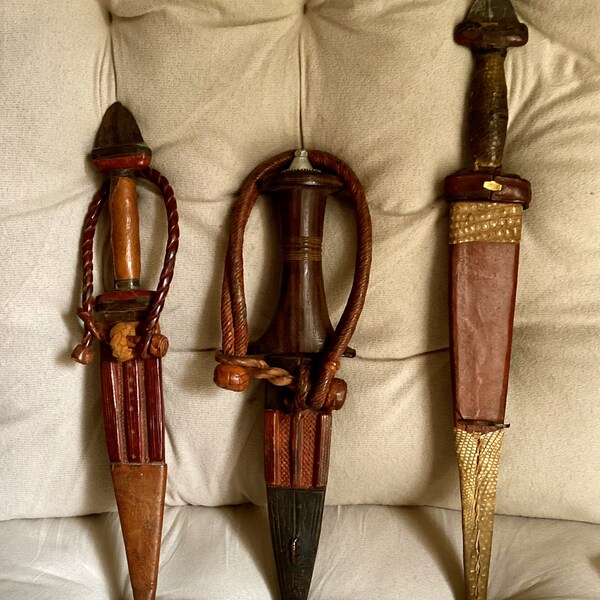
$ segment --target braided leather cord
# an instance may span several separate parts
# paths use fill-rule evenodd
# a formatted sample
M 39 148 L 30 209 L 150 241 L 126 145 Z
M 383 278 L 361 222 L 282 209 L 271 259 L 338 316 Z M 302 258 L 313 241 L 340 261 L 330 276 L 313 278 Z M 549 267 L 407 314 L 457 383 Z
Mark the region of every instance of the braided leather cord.
M 353 201 L 357 225 L 357 250 L 353 285 L 344 311 L 320 363 L 317 381 L 310 393 L 307 404 L 317 411 L 325 404 L 331 383 L 340 365 L 340 360 L 352 337 L 363 307 L 368 284 L 372 254 L 372 239 L 370 215 L 364 191 L 358 178 L 348 165 L 333 155 L 320 151 L 309 151 L 308 158 L 315 167 L 333 172 L 343 181 Z M 221 317 L 223 351 L 217 354 L 217 361 L 249 366 L 247 356 L 249 338 L 243 276 L 243 242 L 245 228 L 251 211 L 260 195 L 258 181 L 288 166 L 295 154 L 291 149 L 265 161 L 253 170 L 244 182 L 240 192 L 240 196 L 234 208 L 223 281 Z M 277 385 L 281 385 L 265 374 L 265 362 L 253 358 L 262 369 L 262 375 Z M 280 368 L 276 376 L 281 377 Z M 292 381 L 290 375 L 286 381 Z
M 162 194 L 167 214 L 168 228 L 168 236 L 163 265 L 158 285 L 148 308 L 146 319 L 143 323 L 139 345 L 141 358 L 147 358 L 151 339 L 157 328 L 159 319 L 172 281 L 179 242 L 179 233 L 177 203 L 173 190 L 168 181 L 159 171 L 149 168 L 134 172 L 137 178 L 146 180 L 158 187 Z M 109 195 L 110 181 L 106 180 L 94 196 L 85 218 L 82 246 L 83 267 L 82 290 L 82 307 L 76 311 L 84 324 L 84 333 L 81 346 L 89 350 L 95 338 L 105 342 L 94 320 L 95 304 L 93 282 L 93 247 L 97 223 L 103 207 Z
M 168 181 L 161 173 L 154 169 L 148 168 L 141 170 L 138 176 L 151 182 L 159 188 L 163 196 L 167 217 L 168 235 L 163 266 L 157 287 L 150 304 L 144 325 L 139 347 L 143 358 L 147 358 L 150 341 L 157 328 L 160 316 L 162 311 L 172 282 L 179 243 L 179 230 L 177 205 L 174 192 Z
M 77 314 L 84 323 L 84 333 L 81 345 L 86 349 L 91 347 L 94 338 L 101 339 L 102 337 L 95 324 L 93 317 L 95 304 L 93 292 L 93 252 L 94 240 L 97 223 L 103 207 L 109 196 L 110 186 L 110 180 L 107 179 L 93 197 L 84 221 L 82 244 L 83 274 L 82 283 L 82 306 L 77 310 Z

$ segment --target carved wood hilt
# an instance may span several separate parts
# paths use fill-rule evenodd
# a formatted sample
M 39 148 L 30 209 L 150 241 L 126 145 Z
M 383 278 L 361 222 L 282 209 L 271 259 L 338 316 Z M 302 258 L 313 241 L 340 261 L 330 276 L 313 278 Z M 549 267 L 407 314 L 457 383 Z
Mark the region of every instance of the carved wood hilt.
M 222 308 L 223 351 L 217 354 L 218 365 L 215 371 L 215 384 L 238 392 L 246 387 L 251 376 L 268 379 L 276 385 L 287 385 L 296 389 L 296 409 L 300 395 L 302 405 L 314 410 L 340 408 L 346 385 L 335 377 L 342 356 L 346 351 L 364 304 L 371 262 L 371 234 L 370 217 L 363 189 L 357 177 L 346 164 L 326 152 L 310 151 L 307 157 L 315 168 L 286 169 L 295 155 L 290 150 L 266 161 L 254 170 L 245 182 L 234 210 L 223 285 Z M 267 354 L 266 360 L 248 358 L 249 339 L 244 294 L 242 252 L 244 229 L 251 210 L 262 191 L 272 195 L 278 208 L 282 254 L 282 280 L 278 306 L 268 329 L 252 347 L 251 354 Z M 337 327 L 333 330 L 327 309 L 321 263 L 321 248 L 326 197 L 344 186 L 348 188 L 354 204 L 357 218 L 357 251 L 354 281 L 346 307 Z M 319 364 L 314 377 L 303 392 L 299 392 L 300 387 L 302 356 L 319 354 Z M 273 363 L 275 355 L 289 357 L 295 355 L 293 374 L 288 371 L 289 360 L 284 359 L 285 367 Z

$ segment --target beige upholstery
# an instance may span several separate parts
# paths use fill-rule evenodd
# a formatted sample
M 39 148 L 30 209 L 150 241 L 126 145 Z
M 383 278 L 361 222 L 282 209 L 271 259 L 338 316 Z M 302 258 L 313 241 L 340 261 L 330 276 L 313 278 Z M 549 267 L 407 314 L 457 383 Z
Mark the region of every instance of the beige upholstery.
M 462 600 L 460 518 L 458 511 L 417 507 L 354 506 L 326 508 L 310 600 Z M 132 600 L 117 513 L 84 517 L 55 519 L 17 520 L 0 523 L 0 598 L 7 600 Z M 211 508 L 189 506 L 166 509 L 158 595 L 159 600 L 263 600 L 278 598 L 275 567 L 271 552 L 265 508 L 247 506 Z M 508 517 L 497 518 L 493 563 L 490 581 L 490 598 L 496 600 L 598 600 L 600 561 L 600 526 L 581 523 Z
M 212 384 L 213 351 L 220 346 L 219 293 L 229 212 L 241 181 L 256 164 L 274 154 L 301 145 L 333 152 L 351 164 L 364 183 L 371 206 L 375 239 L 372 281 L 364 314 L 353 341 L 359 358 L 344 361 L 341 375 L 349 381 L 349 401 L 335 417 L 328 503 L 459 507 L 458 480 L 453 448 L 447 322 L 447 206 L 440 196 L 444 177 L 470 162 L 464 144 L 465 107 L 471 63 L 468 51 L 452 43 L 452 28 L 465 14 L 470 1 L 408 0 L 207 0 L 64 0 L 60 2 L 5 0 L 1 3 L 0 100 L 0 369 L 0 519 L 74 516 L 115 509 L 103 436 L 97 364 L 84 368 L 68 357 L 82 332 L 74 311 L 79 303 L 81 223 L 99 180 L 86 157 L 105 109 L 117 98 L 133 111 L 154 154 L 154 165 L 170 179 L 178 196 L 181 219 L 181 246 L 173 287 L 161 321 L 172 347 L 164 362 L 169 505 L 263 504 L 261 388 L 253 385 L 244 395 L 221 391 Z M 600 3 L 587 1 L 513 0 L 530 29 L 530 44 L 508 54 L 507 67 L 511 113 L 504 168 L 532 180 L 535 201 L 525 214 L 511 382 L 497 506 L 499 513 L 600 523 L 600 35 Z M 330 508 L 316 578 L 315 599 L 451 598 L 458 575 L 459 520 L 454 513 L 375 508 Z M 266 535 L 252 508 L 219 511 L 169 511 L 163 573 L 164 598 L 192 598 L 202 573 L 214 573 L 209 598 L 265 598 L 274 585 L 268 549 L 244 548 Z M 106 559 L 108 546 L 118 539 L 114 515 L 75 521 L 8 522 L 2 525 L 3 540 L 21 538 L 20 553 L 6 555 L 9 575 L 0 585 L 1 598 L 55 598 L 49 573 L 76 586 L 60 598 L 106 598 L 116 563 L 124 588 L 122 556 Z M 597 598 L 600 543 L 595 526 L 500 519 L 491 596 L 513 600 Z M 250 220 L 246 249 L 246 277 L 251 327 L 257 335 L 269 320 L 276 283 L 271 258 L 273 224 L 262 206 Z M 328 298 L 334 317 L 340 315 L 352 277 L 352 218 L 343 200 L 332 200 L 326 223 L 325 261 Z M 165 219 L 155 194 L 142 190 L 144 285 L 156 284 L 165 240 Z M 215 574 L 230 550 L 241 562 L 229 592 Z M 194 568 L 176 564 L 185 546 L 211 554 L 217 539 L 228 547 L 217 557 L 201 555 Z M 95 583 L 77 582 L 68 559 L 82 555 L 95 573 Z M 402 521 L 404 514 L 436 515 L 438 527 Z M 189 514 L 199 515 L 193 539 L 179 540 Z M 105 223 L 96 249 L 107 258 Z M 435 553 L 451 544 L 454 553 L 447 563 Z M 84 545 L 66 546 L 63 529 Z M 39 548 L 40 565 L 27 569 Z

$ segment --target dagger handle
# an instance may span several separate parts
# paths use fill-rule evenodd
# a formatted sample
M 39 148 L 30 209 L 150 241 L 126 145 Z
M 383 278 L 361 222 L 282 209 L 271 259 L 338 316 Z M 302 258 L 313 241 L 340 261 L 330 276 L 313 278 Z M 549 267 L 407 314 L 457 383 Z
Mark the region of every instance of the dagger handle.
M 341 186 L 341 182 L 333 176 L 312 172 L 282 172 L 265 184 L 265 190 L 273 195 L 278 215 L 282 264 L 280 292 L 277 308 L 268 329 L 252 347 L 252 353 L 269 354 L 320 353 L 333 332 L 328 312 L 322 270 L 322 246 L 324 215 L 327 196 Z
M 116 169 L 111 172 L 110 194 L 108 203 L 110 216 L 110 234 L 115 282 L 115 289 L 120 290 L 139 289 L 141 247 L 140 246 L 139 219 L 136 184 L 133 172 L 125 169 Z
M 469 115 L 470 144 L 473 157 L 475 171 L 500 169 L 506 140 L 508 117 L 507 88 L 505 74 L 505 64 L 506 50 L 500 51 L 495 50 L 487 52 L 479 51 L 474 52 L 475 64 L 472 81 L 472 90 L 470 102 Z
M 455 40 L 458 44 L 469 47 L 474 55 L 475 63 L 472 81 L 469 115 L 470 141 L 475 171 L 500 171 L 506 138 L 508 119 L 507 88 L 504 64 L 508 48 L 514 46 L 524 46 L 528 40 L 528 28 L 513 15 L 497 20 L 491 18 L 486 22 L 479 22 L 468 19 L 459 24 L 455 32 Z

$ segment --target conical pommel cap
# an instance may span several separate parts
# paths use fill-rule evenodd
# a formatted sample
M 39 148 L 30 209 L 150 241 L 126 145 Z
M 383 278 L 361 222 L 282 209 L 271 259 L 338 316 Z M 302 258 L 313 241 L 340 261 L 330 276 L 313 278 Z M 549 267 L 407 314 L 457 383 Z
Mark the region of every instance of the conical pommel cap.
M 295 151 L 293 159 L 286 171 L 319 171 L 313 167 L 308 157 L 308 151 L 304 149 L 300 149 Z
M 519 21 L 513 6 L 509 0 L 475 0 L 465 20 L 459 24 L 455 32 L 456 43 L 477 49 L 504 50 L 512 46 L 524 46 L 528 40 L 528 28 Z
M 94 147 L 91 153 L 92 164 L 100 171 L 119 169 L 138 169 L 146 167 L 150 164 L 152 154 L 150 149 L 144 141 L 137 123 L 131 112 L 120 102 L 116 102 L 109 107 L 104 116 L 96 137 Z

